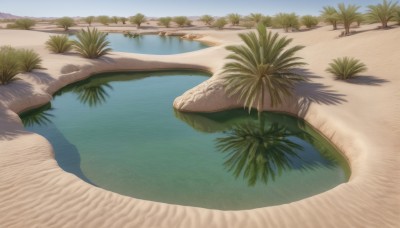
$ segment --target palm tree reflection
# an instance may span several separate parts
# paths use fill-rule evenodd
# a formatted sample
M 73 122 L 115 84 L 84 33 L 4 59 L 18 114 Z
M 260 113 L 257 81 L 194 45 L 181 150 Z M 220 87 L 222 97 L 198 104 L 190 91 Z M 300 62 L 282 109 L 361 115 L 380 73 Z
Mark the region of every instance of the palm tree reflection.
M 234 128 L 228 131 L 226 137 L 216 139 L 217 149 L 224 153 L 228 153 L 227 159 L 224 163 L 225 167 L 237 178 L 242 174 L 245 179 L 247 179 L 248 185 L 253 186 L 260 180 L 266 183 L 271 179 L 275 180 L 276 176 L 281 175 L 283 171 L 292 169 L 292 160 L 295 158 L 300 159 L 299 154 L 304 147 L 290 140 L 289 137 L 296 136 L 284 127 L 274 123 L 266 129 L 262 120 L 260 123 L 249 122 L 235 126 Z
M 78 95 L 78 99 L 82 104 L 86 104 L 90 107 L 95 107 L 100 105 L 106 102 L 106 100 L 109 96 L 106 89 L 112 89 L 112 88 L 108 83 L 104 82 L 102 83 L 89 83 L 75 86 L 72 91 Z
M 53 114 L 51 114 L 52 108 L 50 103 L 47 104 L 39 108 L 26 112 L 21 114 L 21 119 L 25 127 L 30 127 L 36 125 L 46 125 L 52 123 L 51 119 L 53 116 Z

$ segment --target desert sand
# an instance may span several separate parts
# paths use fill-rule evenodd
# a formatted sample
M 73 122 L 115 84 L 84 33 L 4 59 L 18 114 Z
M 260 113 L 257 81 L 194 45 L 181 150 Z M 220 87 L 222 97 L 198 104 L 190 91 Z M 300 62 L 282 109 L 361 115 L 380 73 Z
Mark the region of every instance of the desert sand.
M 168 56 L 146 55 L 115 52 L 98 60 L 86 60 L 73 53 L 62 55 L 51 54 L 44 47 L 44 42 L 49 38 L 49 33 L 33 31 L 0 30 L 0 44 L 31 48 L 39 52 L 43 59 L 44 70 L 36 70 L 32 73 L 19 75 L 20 80 L 0 88 L 0 227 L 183 227 L 235 227 L 239 228 L 292 227 L 400 227 L 400 221 L 400 139 L 400 66 L 397 62 L 400 58 L 400 27 L 382 31 L 375 29 L 377 24 L 354 29 L 359 33 L 348 37 L 338 38 L 340 31 L 331 31 L 331 26 L 324 26 L 313 30 L 282 34 L 294 38 L 293 43 L 307 46 L 299 53 L 309 65 L 305 67 L 310 81 L 296 86 L 296 96 L 274 110 L 288 112 L 303 118 L 329 139 L 344 153 L 351 167 L 351 177 L 349 181 L 318 195 L 288 204 L 242 211 L 220 211 L 146 201 L 124 196 L 95 187 L 60 168 L 54 158 L 52 147 L 44 137 L 25 130 L 17 113 L 42 105 L 50 101 L 54 92 L 68 84 L 86 78 L 95 73 L 109 71 L 166 69 L 173 68 L 208 70 L 214 74 L 210 79 L 183 94 L 174 101 L 174 107 L 183 111 L 196 111 L 211 112 L 242 106 L 233 98 L 227 98 L 218 79 L 227 54 L 224 46 L 241 42 L 237 36 L 238 30 L 215 31 L 202 29 L 187 30 L 183 33 L 203 35 L 199 40 L 216 43 L 220 45 L 194 52 Z M 344 56 L 356 57 L 367 65 L 368 71 L 357 79 L 347 82 L 334 80 L 325 70 L 331 59 Z M 266 101 L 266 110 L 270 110 Z

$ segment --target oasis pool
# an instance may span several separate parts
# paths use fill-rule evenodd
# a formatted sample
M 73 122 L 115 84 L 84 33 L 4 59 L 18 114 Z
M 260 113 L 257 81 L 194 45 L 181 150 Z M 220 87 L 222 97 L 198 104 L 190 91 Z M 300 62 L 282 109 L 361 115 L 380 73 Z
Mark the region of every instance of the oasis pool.
M 174 98 L 208 78 L 208 74 L 184 71 L 180 72 L 116 73 L 99 74 L 84 81 L 68 86 L 57 93 L 51 103 L 42 108 L 21 114 L 22 119 L 27 129 L 40 134 L 47 138 L 53 145 L 56 159 L 61 168 L 76 175 L 85 181 L 99 187 L 125 195 L 137 198 L 160 202 L 224 210 L 235 210 L 248 209 L 293 202 L 328 190 L 348 180 L 349 168 L 345 160 L 328 141 L 301 120 L 287 115 L 274 113 L 264 113 L 263 118 L 259 121 L 255 112 L 250 115 L 242 109 L 210 114 L 193 114 L 177 112 L 171 107 Z
M 145 54 L 152 54 L 163 55 L 176 54 L 194 51 L 203 49 L 209 47 L 203 43 L 196 41 L 184 39 L 180 39 L 179 37 L 173 36 L 144 35 L 141 35 L 134 38 L 130 38 L 120 33 L 108 33 L 107 38 L 113 51 L 122 52 L 127 52 Z M 72 39 L 76 39 L 76 35 L 71 35 L 70 38 Z

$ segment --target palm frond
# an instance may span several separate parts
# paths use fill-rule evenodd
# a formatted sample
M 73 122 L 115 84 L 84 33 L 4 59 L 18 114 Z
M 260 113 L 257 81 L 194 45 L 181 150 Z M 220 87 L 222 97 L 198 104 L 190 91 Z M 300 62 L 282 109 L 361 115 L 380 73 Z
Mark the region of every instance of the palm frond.
M 231 61 L 225 64 L 222 75 L 226 92 L 230 96 L 237 96 L 239 100 L 249 111 L 257 104 L 258 111 L 261 112 L 263 108 L 264 94 L 268 92 L 271 105 L 274 106 L 281 104 L 285 99 L 285 97 L 290 96 L 296 82 L 303 80 L 302 75 L 294 73 L 295 68 L 303 66 L 305 63 L 301 61 L 301 58 L 294 55 L 299 51 L 305 47 L 301 46 L 296 46 L 288 48 L 292 40 L 285 37 L 281 37 L 276 33 L 269 32 L 263 25 L 258 25 L 257 33 L 251 32 L 239 35 L 244 43 L 243 45 L 229 46 L 225 48 L 232 53 L 225 58 Z

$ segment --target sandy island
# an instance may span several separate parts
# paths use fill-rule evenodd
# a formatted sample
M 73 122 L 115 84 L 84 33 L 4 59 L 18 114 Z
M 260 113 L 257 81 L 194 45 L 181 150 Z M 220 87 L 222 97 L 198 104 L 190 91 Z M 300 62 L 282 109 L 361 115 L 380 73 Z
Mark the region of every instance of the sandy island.
M 45 69 L 18 76 L 22 79 L 0 88 L 0 227 L 183 227 L 250 227 L 400 227 L 400 63 L 400 27 L 387 30 L 376 30 L 377 23 L 355 29 L 360 33 L 344 38 L 338 38 L 340 31 L 332 31 L 330 26 L 320 27 L 314 30 L 283 34 L 295 39 L 293 43 L 307 46 L 300 53 L 307 63 L 309 82 L 301 84 L 296 88 L 296 98 L 289 100 L 287 104 L 276 109 L 302 117 L 334 143 L 348 158 L 352 172 L 350 180 L 326 192 L 289 204 L 242 211 L 222 211 L 152 202 L 124 196 L 95 187 L 73 175 L 62 170 L 54 159 L 53 150 L 49 142 L 41 136 L 25 130 L 17 113 L 45 104 L 51 100 L 52 94 L 64 86 L 99 72 L 112 71 L 168 69 L 199 69 L 213 72 L 213 77 L 185 93 L 174 101 L 174 107 L 183 111 L 199 111 L 212 112 L 241 106 L 235 99 L 226 97 L 219 81 L 220 74 L 226 54 L 225 45 L 239 43 L 237 33 L 247 31 L 229 30 L 219 31 L 199 29 L 181 31 L 187 34 L 201 34 L 201 40 L 221 44 L 216 46 L 195 52 L 166 56 L 132 54 L 114 52 L 99 60 L 86 60 L 73 53 L 63 55 L 51 54 L 43 47 L 50 34 L 36 31 L 0 30 L 0 44 L 34 49 L 41 55 Z M 324 70 L 334 57 L 355 56 L 367 65 L 368 72 L 349 82 L 337 81 Z M 52 29 L 44 26 L 41 30 Z M 122 28 L 113 28 L 118 32 Z M 100 28 L 105 31 L 111 28 Z

